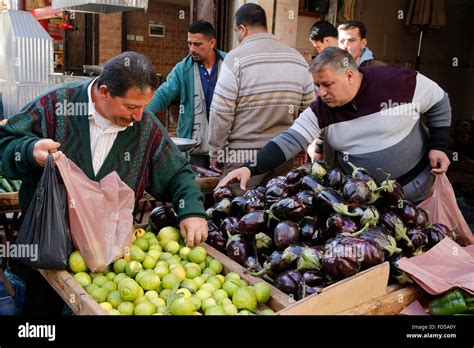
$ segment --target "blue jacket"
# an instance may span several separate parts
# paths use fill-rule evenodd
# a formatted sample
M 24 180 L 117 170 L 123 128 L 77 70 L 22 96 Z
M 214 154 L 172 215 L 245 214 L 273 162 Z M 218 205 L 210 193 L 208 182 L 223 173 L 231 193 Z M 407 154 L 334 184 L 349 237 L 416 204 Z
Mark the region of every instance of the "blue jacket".
M 155 114 L 161 110 L 169 106 L 175 98 L 179 95 L 180 99 L 179 115 L 177 131 L 178 137 L 187 138 L 191 138 L 194 118 L 194 72 L 193 67 L 194 62 L 191 55 L 188 55 L 174 67 L 167 77 L 166 82 L 161 85 L 155 93 L 153 99 L 147 107 L 147 109 Z M 226 53 L 215 49 L 218 59 L 224 59 Z

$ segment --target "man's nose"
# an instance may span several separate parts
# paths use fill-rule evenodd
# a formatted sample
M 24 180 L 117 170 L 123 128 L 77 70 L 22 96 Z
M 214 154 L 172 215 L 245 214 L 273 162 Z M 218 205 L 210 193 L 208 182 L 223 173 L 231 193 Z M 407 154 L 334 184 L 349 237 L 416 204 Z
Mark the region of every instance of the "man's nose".
M 320 97 L 324 97 L 327 93 L 327 91 L 324 87 L 320 86 L 318 90 L 318 94 Z
M 144 111 L 144 107 L 141 107 L 132 113 L 132 119 L 137 122 L 141 120 Z

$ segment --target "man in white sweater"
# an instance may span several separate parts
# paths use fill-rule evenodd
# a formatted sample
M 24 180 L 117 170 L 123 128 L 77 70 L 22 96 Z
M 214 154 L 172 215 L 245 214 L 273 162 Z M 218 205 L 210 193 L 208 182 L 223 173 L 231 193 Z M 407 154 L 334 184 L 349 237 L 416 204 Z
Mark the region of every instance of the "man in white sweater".
M 306 61 L 298 51 L 278 42 L 274 35 L 268 33 L 265 12 L 259 5 L 248 3 L 239 8 L 235 15 L 235 28 L 240 46 L 233 50 L 225 57 L 215 90 L 210 113 L 209 146 L 212 169 L 218 169 L 218 163 L 222 167 L 224 175 L 246 162 L 252 162 L 257 151 L 276 135 L 291 126 L 300 113 L 315 99 L 313 81 Z M 253 186 L 263 182 L 268 178 L 291 170 L 292 160 L 270 172 L 252 178 L 251 185 Z

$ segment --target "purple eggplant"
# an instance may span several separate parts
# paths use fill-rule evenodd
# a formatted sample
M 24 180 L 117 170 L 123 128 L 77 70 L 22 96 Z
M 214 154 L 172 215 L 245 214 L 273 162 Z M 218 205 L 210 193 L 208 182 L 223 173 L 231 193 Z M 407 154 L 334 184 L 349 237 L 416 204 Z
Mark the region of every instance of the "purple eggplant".
M 206 241 L 207 244 L 220 251 L 223 253 L 225 253 L 228 236 L 221 231 L 219 230 L 215 230 L 213 231 L 209 231 L 208 233 L 208 237 Z
M 297 294 L 297 299 L 300 300 L 311 295 L 319 293 L 323 290 L 323 287 L 315 286 L 310 286 L 305 283 L 306 282 L 302 282 L 298 285 Z
M 358 231 L 358 227 L 356 223 L 349 217 L 343 216 L 337 213 L 332 213 L 328 218 L 326 222 L 327 231 L 329 235 L 334 236 L 343 233 L 347 233 L 352 234 Z
M 305 215 L 313 215 L 315 211 L 315 209 L 316 195 L 314 191 L 304 190 L 297 193 L 296 196 L 304 205 L 305 209 Z
M 394 237 L 397 242 L 401 240 L 405 241 L 407 246 L 409 247 L 413 246 L 411 241 L 406 234 L 407 230 L 406 226 L 398 215 L 394 212 L 389 211 L 384 213 L 381 217 L 381 226 L 388 230 L 390 234 Z
M 275 228 L 273 232 L 273 239 L 277 250 L 283 250 L 289 246 L 298 242 L 299 240 L 300 233 L 298 224 L 292 221 L 286 220 L 288 221 L 283 221 L 279 223 Z
M 352 171 L 351 176 L 355 179 L 360 179 L 367 182 L 371 181 L 375 182 L 376 181 L 374 176 L 369 172 L 365 169 L 361 167 L 357 167 L 353 164 L 351 162 L 347 162 L 350 167 L 351 167 Z
M 390 177 L 391 175 L 387 173 L 387 177 L 380 185 L 380 186 L 377 190 L 381 192 L 382 194 L 381 198 L 378 203 L 386 207 L 394 206 L 398 205 L 400 201 L 404 200 L 404 192 L 403 188 L 399 183 L 394 180 L 391 180 Z
M 316 218 L 309 217 L 305 217 L 299 222 L 300 230 L 301 240 L 311 245 L 317 245 L 325 243 L 328 238 L 329 238 L 329 234 L 324 226 L 320 226 L 317 222 Z
M 222 199 L 227 198 L 231 200 L 233 199 L 235 195 L 233 191 L 230 186 L 226 186 L 217 189 L 213 192 L 213 196 L 215 203 L 217 203 L 221 201 Z
M 326 162 L 322 161 L 316 161 L 312 163 L 309 173 L 311 177 L 315 178 L 317 180 L 322 180 L 326 175 L 328 170 L 328 166 Z
M 408 255 L 413 255 L 415 256 L 421 254 L 423 249 L 428 243 L 428 237 L 424 230 L 420 228 L 414 227 L 410 227 L 407 231 L 407 235 L 409 239 L 410 239 L 412 243 L 412 247 L 406 247 L 405 250 Z
M 211 219 L 210 221 L 207 221 L 208 229 L 208 237 L 206 241 L 207 243 L 216 249 L 222 252 L 225 252 L 228 236 L 227 238 L 227 234 L 222 232 Z
M 360 179 L 356 179 L 352 179 L 347 181 L 344 185 L 342 189 L 342 196 L 343 202 L 351 208 L 367 204 L 371 198 L 372 192 L 366 182 Z
M 295 194 L 299 191 L 300 187 L 301 180 L 306 174 L 307 173 L 303 170 L 297 169 L 293 169 L 287 174 L 283 183 L 286 187 L 288 191 L 289 195 L 291 195 Z
M 260 186 L 253 189 L 248 190 L 243 194 L 243 198 L 248 199 L 252 198 L 253 197 L 257 197 L 261 199 L 264 199 L 265 197 L 265 188 Z
M 312 270 L 308 270 L 310 271 L 306 271 L 302 274 L 304 283 L 309 286 L 320 286 L 322 287 L 326 285 L 326 279 L 322 276 L 320 272 Z
M 244 205 L 247 200 L 246 198 L 242 197 L 235 197 L 231 202 L 230 210 L 228 215 L 240 218 L 245 214 L 243 209 Z
M 349 277 L 354 275 L 361 269 L 362 259 L 358 254 L 356 245 L 348 243 L 342 243 L 349 237 L 344 237 L 342 238 L 337 238 L 325 245 L 325 252 L 322 261 L 322 265 L 330 277 L 337 280 Z
M 454 240 L 456 240 L 456 236 L 454 230 L 456 229 L 450 229 L 445 225 L 440 223 L 436 223 L 432 225 L 435 228 L 439 229 L 445 236 L 450 238 Z
M 348 216 L 357 216 L 358 214 L 353 212 L 349 212 L 349 207 L 343 203 L 341 195 L 337 191 L 332 188 L 324 188 L 317 196 L 316 205 L 317 209 L 328 211 L 333 211 L 340 214 Z
M 358 249 L 359 255 L 362 259 L 361 269 L 367 269 L 376 265 L 383 263 L 385 260 L 384 253 L 383 249 L 376 244 L 370 242 L 361 238 L 352 238 L 354 239 L 344 242 L 347 243 L 352 243 Z
M 279 274 L 276 278 L 273 285 L 280 290 L 289 295 L 296 295 L 297 293 L 299 283 L 303 280 L 302 275 L 296 270 L 290 270 Z
M 151 212 L 149 216 L 148 223 L 151 229 L 155 234 L 159 232 L 163 227 L 171 226 L 175 226 L 178 224 L 177 219 L 177 215 L 171 207 L 165 206 L 161 206 L 154 208 Z
M 418 207 L 416 208 L 417 212 L 416 216 L 417 216 L 415 224 L 416 227 L 424 229 L 425 228 L 429 225 L 429 220 L 428 215 L 424 209 Z
M 325 187 L 320 184 L 317 180 L 312 177 L 308 175 L 308 176 L 303 177 L 300 184 L 300 188 L 303 190 L 307 190 L 315 192 L 317 194 L 321 192 Z
M 265 201 L 256 196 L 253 197 L 248 199 L 247 199 L 244 204 L 243 209 L 244 214 L 246 214 L 259 210 L 263 210 L 265 207 Z
M 301 240 L 304 242 L 309 242 L 311 239 L 315 231 L 315 229 L 317 225 L 317 219 L 307 216 L 300 221 L 299 226 L 300 226 Z
M 371 205 L 369 205 L 364 209 L 360 207 L 356 207 L 351 211 L 358 213 L 358 216 L 354 217 L 354 220 L 358 222 L 359 226 L 368 226 L 366 227 L 376 226 L 379 222 L 380 218 L 380 214 L 378 210 L 375 206 Z
M 265 190 L 272 186 L 276 184 L 283 184 L 285 181 L 285 177 L 283 176 L 278 176 L 278 177 L 270 179 L 265 186 Z
M 213 206 L 212 217 L 212 219 L 216 222 L 220 222 L 224 219 L 229 216 L 231 201 L 229 198 L 224 198 L 221 200 Z
M 250 273 L 254 276 L 258 277 L 262 277 L 266 275 L 273 277 L 280 273 L 290 269 L 290 268 L 294 267 L 297 257 L 296 255 L 293 259 L 288 258 L 283 258 L 283 251 L 274 251 L 268 258 L 265 262 L 261 271 Z
M 243 238 L 248 240 L 252 240 L 257 233 L 266 231 L 268 218 L 266 212 L 262 210 L 258 211 L 255 211 L 245 215 L 242 217 L 239 223 L 239 231 Z
M 265 194 L 265 200 L 268 204 L 272 204 L 288 196 L 288 191 L 286 187 L 283 183 L 279 184 L 274 184 L 268 187 L 267 188 Z
M 383 228 L 379 226 L 372 226 L 374 227 L 369 227 L 366 231 L 362 232 L 358 237 L 365 240 L 377 245 L 380 249 L 384 250 L 385 254 L 387 257 L 391 256 L 396 253 L 400 253 L 402 250 L 397 247 L 395 239 L 391 236 L 389 232 Z
M 226 248 L 226 252 L 229 258 L 230 258 L 243 266 L 246 259 L 253 254 L 251 251 L 252 249 L 248 243 L 241 239 L 240 235 L 236 235 L 232 236 L 229 233 Z
M 299 182 L 300 184 L 302 178 L 307 175 L 305 170 L 299 169 L 292 169 L 286 176 L 284 182 L 288 184 L 294 184 L 299 185 Z
M 415 225 L 416 227 L 416 223 L 418 215 L 418 210 L 414 204 L 413 203 L 406 200 L 403 200 L 398 203 L 397 208 L 397 213 L 400 217 L 405 223 L 407 225 Z
M 395 280 L 395 282 L 400 284 L 413 283 L 413 281 L 407 273 L 403 271 L 399 268 L 397 263 L 400 259 L 405 257 L 406 256 L 402 253 L 397 253 L 399 254 L 395 254 L 387 261 L 389 261 L 390 269 L 390 277 Z
M 287 220 L 291 220 L 297 222 L 301 220 L 305 215 L 305 207 L 303 203 L 300 199 L 296 198 L 285 198 L 275 203 L 270 207 L 269 214 L 270 219 L 274 219 L 278 221 Z
M 287 253 L 296 256 L 295 260 L 298 257 L 307 246 L 306 244 L 302 243 L 295 243 L 297 244 L 292 244 L 286 248 L 283 252 L 284 256 L 283 254 L 284 259 Z
M 346 176 L 342 173 L 340 169 L 336 168 L 328 172 L 328 173 L 324 179 L 324 186 L 334 188 L 335 190 L 339 190 L 342 188 L 346 181 Z
M 442 224 L 439 223 L 437 224 L 430 225 L 424 230 L 428 238 L 428 242 L 427 247 L 428 249 L 439 243 L 439 242 L 447 236 L 453 239 L 453 232 L 446 226 Z
M 257 257 L 252 255 L 246 258 L 243 265 L 246 269 L 247 270 L 251 272 L 257 272 L 261 270 L 262 268 L 257 259 Z
M 321 260 L 324 254 L 324 253 L 321 249 L 313 247 L 305 247 L 298 258 L 297 263 L 297 271 L 306 271 L 310 270 L 321 271 L 322 269 Z
M 233 217 L 227 217 L 221 222 L 220 227 L 220 229 L 226 236 L 228 231 L 232 236 L 238 233 L 239 233 L 239 221 L 237 218 Z

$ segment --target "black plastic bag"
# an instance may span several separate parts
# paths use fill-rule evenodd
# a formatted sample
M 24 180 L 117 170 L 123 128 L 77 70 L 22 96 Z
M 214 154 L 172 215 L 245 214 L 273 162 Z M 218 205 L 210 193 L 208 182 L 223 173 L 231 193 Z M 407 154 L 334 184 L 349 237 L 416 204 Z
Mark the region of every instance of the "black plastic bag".
M 15 244 L 16 249 L 16 259 L 31 267 L 39 269 L 65 269 L 67 266 L 67 260 L 68 256 L 72 251 L 72 245 L 67 215 L 67 195 L 64 185 L 59 183 L 57 178 L 52 155 L 49 155 L 41 178 L 39 182 L 35 193 L 26 213 Z

